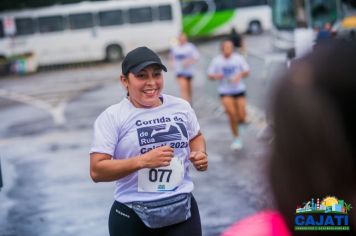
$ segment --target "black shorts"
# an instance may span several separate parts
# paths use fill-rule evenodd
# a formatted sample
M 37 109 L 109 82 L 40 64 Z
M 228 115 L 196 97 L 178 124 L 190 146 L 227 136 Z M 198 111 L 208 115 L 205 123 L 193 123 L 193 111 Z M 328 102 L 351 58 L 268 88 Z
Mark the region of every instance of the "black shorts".
M 181 223 L 161 228 L 153 229 L 147 227 L 133 210 L 124 204 L 115 201 L 112 206 L 110 213 L 109 220 L 109 230 L 110 236 L 174 236 L 191 235 L 197 236 L 201 236 L 202 233 L 199 210 L 196 201 L 192 195 L 191 202 L 191 218 Z
M 241 97 L 246 97 L 246 92 L 244 91 L 242 92 L 230 94 L 222 94 L 218 95 L 221 97 L 219 98 L 226 97 L 238 98 Z
M 189 75 L 179 74 L 180 73 L 176 74 L 176 78 L 181 78 L 182 77 L 188 80 L 192 80 L 193 78 L 193 76 L 191 75 L 187 76 Z

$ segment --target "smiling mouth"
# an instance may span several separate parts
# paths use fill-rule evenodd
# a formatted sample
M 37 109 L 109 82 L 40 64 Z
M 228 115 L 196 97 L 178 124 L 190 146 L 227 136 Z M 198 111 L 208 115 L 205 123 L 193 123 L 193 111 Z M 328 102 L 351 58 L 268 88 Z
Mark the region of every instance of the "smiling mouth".
M 148 89 L 143 91 L 145 94 L 152 95 L 157 91 L 159 90 L 157 89 Z

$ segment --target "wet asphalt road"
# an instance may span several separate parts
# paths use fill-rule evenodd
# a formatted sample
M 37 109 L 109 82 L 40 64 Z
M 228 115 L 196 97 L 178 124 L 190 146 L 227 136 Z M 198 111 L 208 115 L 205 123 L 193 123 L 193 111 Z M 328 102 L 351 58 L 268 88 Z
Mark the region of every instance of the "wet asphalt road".
M 52 117 L 48 111 L 32 106 L 13 103 L 0 99 L 0 156 L 2 164 L 5 185 L 0 194 L 0 236 L 55 236 L 59 235 L 92 236 L 108 235 L 107 225 L 108 213 L 113 200 L 113 183 L 93 183 L 89 176 L 89 159 L 88 152 L 92 135 L 92 125 L 98 114 L 108 106 L 121 100 L 125 93 L 117 81 L 118 74 L 120 70 L 119 64 L 101 64 L 93 67 L 70 68 L 40 73 L 25 77 L 14 77 L 0 80 L 0 87 L 27 92 L 22 80 L 30 85 L 41 81 L 47 81 L 49 88 L 59 81 L 67 85 L 71 78 L 76 80 L 70 84 L 74 87 L 89 78 L 100 82 L 80 89 L 66 101 L 65 114 L 66 121 L 63 125 L 55 126 Z M 270 85 L 269 80 L 265 78 L 265 69 L 264 53 L 269 49 L 262 48 L 258 51 L 253 51 L 247 58 L 252 68 L 252 73 L 247 82 L 250 117 L 251 123 L 243 136 L 245 145 L 243 150 L 236 152 L 230 150 L 231 136 L 226 118 L 219 104 L 214 82 L 207 81 L 205 74 L 206 67 L 218 50 L 218 41 L 212 41 L 199 44 L 199 49 L 202 55 L 197 76 L 194 80 L 194 107 L 207 142 L 210 163 L 208 172 L 203 173 L 190 169 L 196 186 L 194 191 L 200 210 L 204 236 L 218 235 L 231 224 L 240 219 L 272 205 L 266 178 L 266 161 L 264 144 L 256 136 L 265 125 L 263 113 Z M 172 74 L 166 73 L 165 93 L 178 95 L 178 88 Z M 247 45 L 261 44 L 265 43 L 269 36 L 255 37 L 247 38 Z

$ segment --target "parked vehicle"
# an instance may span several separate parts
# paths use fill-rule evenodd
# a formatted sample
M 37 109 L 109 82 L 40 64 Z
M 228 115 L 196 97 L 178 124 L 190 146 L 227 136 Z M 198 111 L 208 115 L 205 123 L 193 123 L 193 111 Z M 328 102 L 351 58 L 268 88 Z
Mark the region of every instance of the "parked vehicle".
M 120 59 L 129 51 L 139 46 L 145 45 L 156 51 L 167 50 L 171 45 L 171 41 L 178 35 L 182 28 L 181 8 L 178 0 L 138 0 L 134 1 L 124 0 L 120 1 L 115 0 L 84 2 L 72 4 L 58 5 L 33 9 L 4 12 L 0 14 L 0 58 L 9 58 L 15 55 L 31 55 L 31 60 L 25 63 L 33 63 L 31 66 L 69 63 L 100 60 L 115 61 Z

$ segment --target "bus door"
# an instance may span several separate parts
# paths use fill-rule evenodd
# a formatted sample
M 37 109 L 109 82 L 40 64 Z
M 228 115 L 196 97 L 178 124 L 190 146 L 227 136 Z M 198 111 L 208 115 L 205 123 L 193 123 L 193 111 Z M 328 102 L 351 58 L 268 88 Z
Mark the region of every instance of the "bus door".
M 6 16 L 1 20 L 2 26 L 2 31 L 0 36 L 1 40 L 1 44 L 0 48 L 2 55 L 8 58 L 13 56 L 17 54 L 21 54 L 26 52 L 26 48 L 29 48 L 28 35 L 33 34 L 34 32 L 34 28 L 33 23 L 31 18 L 14 19 L 14 17 Z

